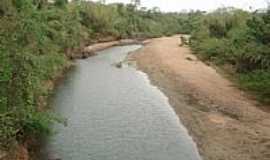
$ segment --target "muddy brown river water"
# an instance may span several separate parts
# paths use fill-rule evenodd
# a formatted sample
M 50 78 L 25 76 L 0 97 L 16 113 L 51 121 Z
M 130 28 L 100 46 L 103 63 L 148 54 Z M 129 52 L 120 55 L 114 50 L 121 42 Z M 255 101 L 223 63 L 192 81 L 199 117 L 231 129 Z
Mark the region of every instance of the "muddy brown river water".
M 67 126 L 57 124 L 52 127 L 57 133 L 47 139 L 46 143 L 42 149 L 42 158 L 45 160 L 51 159 L 72 160 L 201 160 L 194 142 L 168 102 L 167 97 L 156 87 L 151 84 L 146 74 L 137 70 L 133 67 L 124 64 L 119 68 L 115 65 L 125 59 L 128 53 L 140 48 L 142 46 L 136 45 L 113 47 L 100 52 L 97 56 L 82 60 L 77 60 L 75 68 L 68 73 L 65 80 L 56 90 L 51 102 L 54 111 L 67 119 Z

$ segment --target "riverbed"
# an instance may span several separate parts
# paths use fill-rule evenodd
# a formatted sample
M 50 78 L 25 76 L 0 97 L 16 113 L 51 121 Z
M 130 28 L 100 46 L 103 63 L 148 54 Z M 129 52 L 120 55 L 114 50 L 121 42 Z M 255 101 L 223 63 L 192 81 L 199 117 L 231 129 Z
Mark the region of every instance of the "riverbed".
M 56 88 L 51 104 L 53 111 L 66 119 L 68 125 L 56 124 L 52 127 L 56 133 L 47 139 L 46 143 L 42 149 L 42 159 L 79 160 L 201 160 L 195 144 L 170 105 L 166 96 L 156 87 L 151 84 L 146 74 L 125 63 L 118 63 L 125 60 L 129 53 L 143 47 L 139 45 L 130 45 L 114 47 L 98 52 L 97 56 L 82 60 L 77 60 L 76 65 L 67 75 L 63 83 Z

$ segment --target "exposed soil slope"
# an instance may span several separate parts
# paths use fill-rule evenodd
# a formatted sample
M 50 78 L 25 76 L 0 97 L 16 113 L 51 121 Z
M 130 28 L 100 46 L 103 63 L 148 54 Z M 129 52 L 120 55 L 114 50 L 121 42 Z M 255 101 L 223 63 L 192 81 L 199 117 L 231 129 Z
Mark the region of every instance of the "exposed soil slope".
M 153 83 L 158 86 L 169 98 L 172 105 L 182 121 L 186 126 L 198 145 L 200 151 L 205 160 L 270 160 L 270 113 L 262 110 L 256 106 L 256 102 L 251 100 L 231 82 L 218 73 L 215 69 L 198 60 L 196 56 L 192 54 L 188 47 L 179 47 L 180 41 L 179 36 L 152 39 L 144 48 L 131 55 L 131 60 L 136 60 L 139 68 L 148 74 Z

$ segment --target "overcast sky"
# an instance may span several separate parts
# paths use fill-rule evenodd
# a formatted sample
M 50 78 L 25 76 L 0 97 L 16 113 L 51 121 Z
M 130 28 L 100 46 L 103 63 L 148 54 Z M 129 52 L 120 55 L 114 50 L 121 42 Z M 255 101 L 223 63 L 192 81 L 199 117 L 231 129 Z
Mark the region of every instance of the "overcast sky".
M 142 6 L 144 6 L 148 8 L 156 7 L 156 6 L 160 8 L 163 11 L 167 11 L 165 12 L 172 11 L 177 11 L 194 9 L 195 10 L 199 9 L 200 10 L 209 11 L 222 7 L 227 7 L 231 6 L 248 10 L 251 6 L 254 11 L 254 9 L 265 8 L 267 7 L 267 0 L 141 0 Z M 119 2 L 128 3 L 131 1 L 129 0 L 106 0 L 107 3 Z M 99 0 L 94 0 L 97 1 Z

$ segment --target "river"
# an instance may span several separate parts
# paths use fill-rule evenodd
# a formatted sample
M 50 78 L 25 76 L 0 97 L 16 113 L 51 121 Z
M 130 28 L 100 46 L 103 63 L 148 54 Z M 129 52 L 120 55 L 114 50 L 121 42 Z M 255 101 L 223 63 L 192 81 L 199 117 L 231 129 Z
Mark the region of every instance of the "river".
M 119 68 L 115 64 L 124 60 L 129 52 L 139 49 L 140 45 L 125 46 L 113 47 L 100 52 L 96 56 L 83 60 L 76 60 L 76 66 L 67 75 L 63 83 L 57 87 L 51 103 L 54 112 L 67 119 L 67 125 L 56 124 L 52 127 L 57 133 L 47 139 L 46 143 L 42 149 L 42 158 L 46 160 L 50 159 L 73 160 L 201 160 L 194 142 L 168 102 L 168 98 L 156 87 L 151 84 L 146 74 L 135 69 L 135 67 L 124 65 Z

